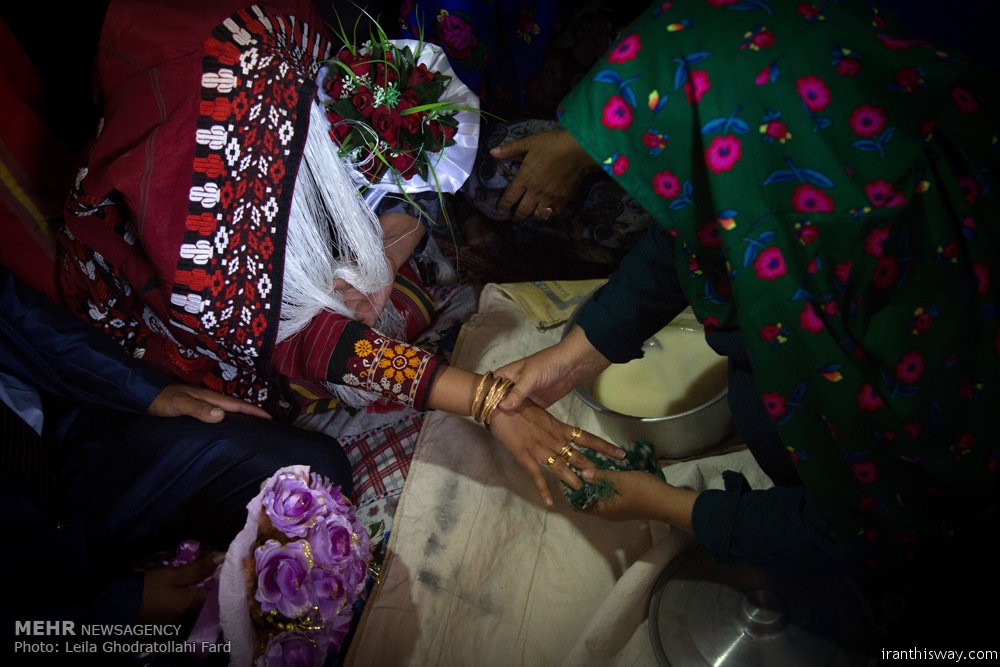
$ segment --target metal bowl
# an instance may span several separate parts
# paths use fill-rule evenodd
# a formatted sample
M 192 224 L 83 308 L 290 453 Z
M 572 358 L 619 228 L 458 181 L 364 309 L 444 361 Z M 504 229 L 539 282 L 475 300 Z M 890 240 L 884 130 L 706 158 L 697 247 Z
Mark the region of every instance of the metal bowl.
M 597 420 L 609 439 L 617 443 L 631 443 L 642 439 L 653 444 L 657 458 L 677 459 L 688 458 L 704 454 L 720 445 L 733 430 L 728 403 L 728 388 L 724 387 L 719 392 L 703 403 L 685 411 L 660 417 L 638 417 L 617 412 L 599 403 L 588 386 L 575 388 L 574 393 L 588 406 L 593 409 Z M 692 311 L 688 308 L 673 321 L 671 325 L 700 327 Z M 567 322 L 563 332 L 564 337 L 576 323 L 579 314 L 589 301 L 589 297 L 580 305 Z M 703 336 L 691 337 L 707 346 Z

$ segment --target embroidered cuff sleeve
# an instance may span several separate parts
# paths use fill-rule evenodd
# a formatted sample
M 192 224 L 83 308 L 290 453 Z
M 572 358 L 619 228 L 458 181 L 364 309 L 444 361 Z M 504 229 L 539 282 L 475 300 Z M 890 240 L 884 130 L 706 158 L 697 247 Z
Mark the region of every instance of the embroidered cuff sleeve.
M 361 323 L 330 312 L 323 312 L 315 317 L 305 329 L 277 346 L 274 357 L 275 369 L 293 381 L 315 389 L 325 382 L 344 385 L 375 393 L 394 401 L 421 410 L 425 409 L 431 383 L 443 364 L 443 359 L 418 347 L 384 335 Z

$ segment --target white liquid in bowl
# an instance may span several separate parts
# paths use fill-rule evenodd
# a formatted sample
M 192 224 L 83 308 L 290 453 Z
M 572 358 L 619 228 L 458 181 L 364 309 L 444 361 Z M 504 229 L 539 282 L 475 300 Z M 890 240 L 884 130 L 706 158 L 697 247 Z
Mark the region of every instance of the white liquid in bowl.
M 726 386 L 726 360 L 709 347 L 701 330 L 679 325 L 675 322 L 658 331 L 654 338 L 659 345 L 644 345 L 644 356 L 623 364 L 613 364 L 597 377 L 591 387 L 591 394 L 598 403 L 618 413 L 645 418 L 663 417 L 684 412 L 704 404 L 720 393 Z

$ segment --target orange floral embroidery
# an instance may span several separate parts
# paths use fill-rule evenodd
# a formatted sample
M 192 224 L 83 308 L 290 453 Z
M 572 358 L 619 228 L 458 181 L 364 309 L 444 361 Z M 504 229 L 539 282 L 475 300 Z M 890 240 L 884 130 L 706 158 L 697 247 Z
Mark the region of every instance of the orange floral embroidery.
M 417 370 L 421 363 L 421 357 L 414 348 L 397 344 L 393 346 L 387 346 L 379 363 L 379 367 L 383 370 L 383 379 L 401 386 L 406 381 L 416 378 Z
M 357 356 L 362 357 L 372 356 L 374 353 L 374 349 L 370 341 L 363 339 L 358 339 L 354 345 L 354 351 Z

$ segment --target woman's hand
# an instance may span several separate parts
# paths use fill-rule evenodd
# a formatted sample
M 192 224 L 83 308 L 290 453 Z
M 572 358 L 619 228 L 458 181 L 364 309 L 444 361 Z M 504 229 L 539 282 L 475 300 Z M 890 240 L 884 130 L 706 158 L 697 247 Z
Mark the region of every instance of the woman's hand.
M 615 494 L 590 506 L 585 511 L 610 520 L 621 521 L 638 519 L 662 521 L 692 534 L 692 511 L 698 492 L 685 488 L 672 486 L 647 471 L 600 471 L 595 468 L 582 472 L 582 478 L 589 484 L 603 479 L 615 488 Z
M 581 430 L 577 431 L 554 417 L 545 410 L 531 403 L 526 403 L 515 411 L 502 414 L 494 411 L 490 427 L 491 433 L 512 454 L 514 458 L 528 473 L 545 505 L 552 506 L 553 500 L 544 473 L 548 472 L 574 489 L 580 488 L 583 484 L 575 471 L 594 470 L 596 465 L 576 448 L 583 447 L 591 449 L 616 459 L 622 458 L 625 454 L 623 450 L 597 436 Z
M 575 387 L 588 384 L 602 371 L 610 365 L 610 361 L 593 347 L 580 326 L 575 326 L 559 343 L 497 369 L 496 375 L 515 381 L 515 386 L 508 398 L 498 407 L 501 412 L 514 412 L 527 402 L 532 402 L 544 408 L 548 407 L 570 392 Z
M 394 277 L 399 269 L 410 257 L 425 233 L 425 229 L 419 220 L 409 215 L 398 213 L 383 214 L 379 219 L 383 234 L 383 248 L 390 275 Z M 393 291 L 393 279 L 379 291 L 371 293 L 364 293 L 343 279 L 337 278 L 334 283 L 334 290 L 339 293 L 342 303 L 353 311 L 355 319 L 368 326 L 375 326 Z
M 164 388 L 147 408 L 148 414 L 161 417 L 190 416 L 207 423 L 216 423 L 222 420 L 227 412 L 244 414 L 267 419 L 271 418 L 269 414 L 261 408 L 234 397 L 223 395 L 203 387 L 180 384 L 171 384 Z
M 617 459 L 624 458 L 625 452 L 618 447 L 594 435 L 565 424 L 534 403 L 527 401 L 517 409 L 502 413 L 498 410 L 491 413 L 490 432 L 512 454 L 514 458 L 528 473 L 545 504 L 551 506 L 553 501 L 543 472 L 550 472 L 576 490 L 582 484 L 574 470 L 595 469 L 593 462 L 578 451 L 576 447 L 586 447 Z M 447 365 L 436 377 L 430 389 L 427 407 L 461 415 L 469 415 L 474 402 L 476 388 L 483 376 Z
M 514 219 L 523 219 L 533 215 L 540 219 L 544 219 L 565 209 L 588 172 L 596 171 L 599 167 L 567 130 L 555 129 L 508 142 L 492 149 L 489 154 L 502 161 L 521 157 L 522 162 L 517 172 L 498 201 L 497 208 L 502 211 L 514 210 Z

